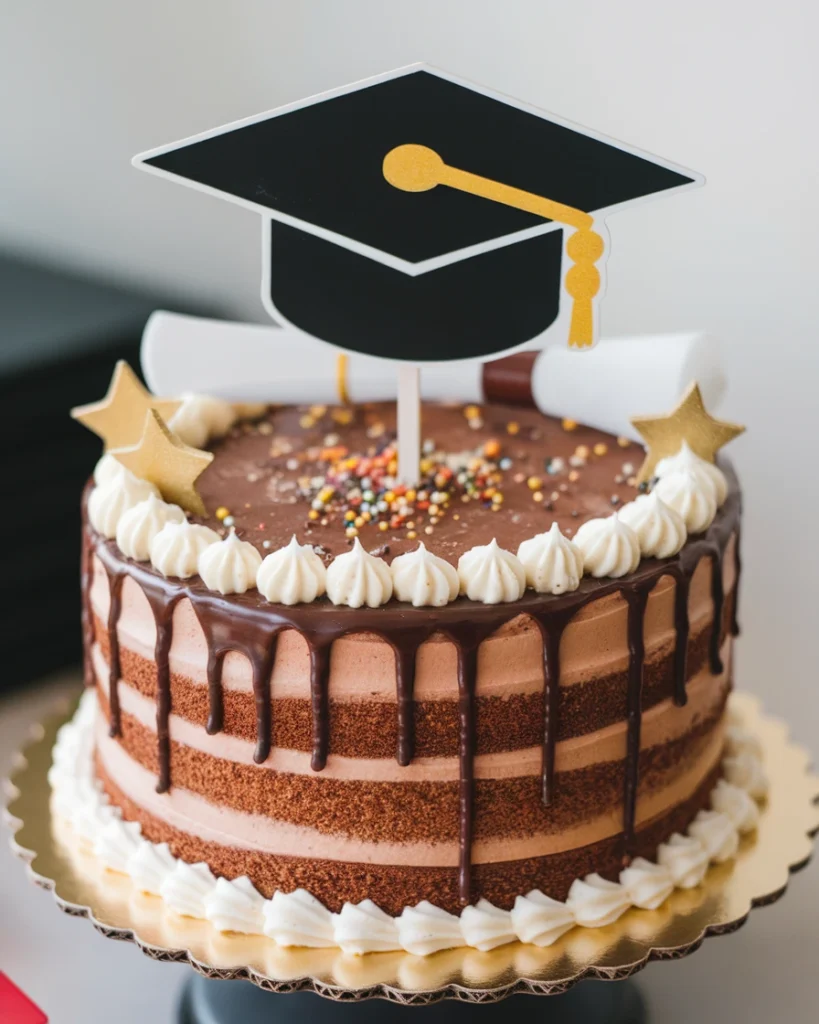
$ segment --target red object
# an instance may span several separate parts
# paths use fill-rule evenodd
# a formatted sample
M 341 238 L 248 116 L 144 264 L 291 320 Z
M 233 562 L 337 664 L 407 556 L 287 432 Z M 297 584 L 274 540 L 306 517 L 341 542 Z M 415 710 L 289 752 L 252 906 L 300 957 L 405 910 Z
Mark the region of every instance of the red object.
M 0 972 L 0 1020 L 5 1024 L 47 1024 L 48 1018 L 4 973 Z

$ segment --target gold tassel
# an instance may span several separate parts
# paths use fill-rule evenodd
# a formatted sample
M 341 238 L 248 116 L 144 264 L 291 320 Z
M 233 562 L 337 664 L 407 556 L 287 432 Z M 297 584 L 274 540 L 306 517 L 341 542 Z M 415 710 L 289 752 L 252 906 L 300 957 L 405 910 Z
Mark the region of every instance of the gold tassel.
M 566 290 L 573 300 L 568 343 L 570 347 L 590 347 L 594 340 L 593 301 L 601 286 L 601 276 L 595 264 L 604 253 L 604 240 L 594 229 L 591 215 L 568 205 L 447 165 L 434 150 L 414 144 L 406 144 L 394 148 L 385 156 L 382 169 L 385 179 L 396 188 L 411 192 L 426 191 L 440 184 L 554 221 L 576 229 L 566 242 L 566 254 L 573 262 L 565 277 Z

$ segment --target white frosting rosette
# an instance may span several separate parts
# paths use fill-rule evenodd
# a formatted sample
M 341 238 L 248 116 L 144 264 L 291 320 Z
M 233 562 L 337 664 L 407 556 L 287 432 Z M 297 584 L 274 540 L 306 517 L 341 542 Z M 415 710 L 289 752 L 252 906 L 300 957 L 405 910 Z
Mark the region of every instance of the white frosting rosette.
M 415 607 L 433 606 L 440 607 L 454 600 L 459 594 L 459 580 L 457 570 L 443 559 L 428 551 L 422 542 L 415 550 L 396 557 L 391 565 L 394 593 L 397 600 L 410 603 Z
M 302 603 L 309 603 L 324 594 L 326 587 L 326 570 L 323 562 L 310 545 L 300 545 L 294 534 L 289 544 L 266 556 L 262 562 L 257 574 L 257 586 L 259 591 L 268 601 L 290 606 Z
M 488 545 L 474 547 L 462 555 L 458 564 L 458 573 L 461 593 L 466 595 L 470 600 L 487 604 L 505 603 L 517 600 L 523 595 L 526 583 L 525 571 L 522 564 L 514 554 L 499 547 L 494 538 Z
M 165 502 L 152 493 L 147 499 L 124 512 L 118 523 L 116 533 L 116 543 L 124 555 L 137 561 L 148 561 L 150 557 L 150 546 L 154 538 L 167 523 L 181 523 L 186 521 L 185 513 L 179 506 Z
M 687 469 L 681 469 L 660 478 L 653 491 L 658 495 L 665 504 L 677 511 L 684 521 L 689 534 L 697 534 L 704 532 L 712 523 L 717 511 L 717 497 L 715 488 L 707 477 Z
M 324 907 L 322 903 L 304 889 L 298 889 L 290 893 L 275 892 L 271 900 L 267 901 L 264 908 L 264 932 L 282 946 L 300 946 L 314 948 L 328 948 L 336 945 L 333 915 Z
M 161 882 L 159 894 L 173 911 L 181 915 L 203 920 L 206 916 L 205 900 L 215 888 L 217 881 L 206 863 L 189 864 L 179 859 L 173 870 Z
M 139 479 L 123 466 L 120 474 L 113 473 L 102 483 L 94 488 L 88 500 L 88 514 L 91 524 L 97 532 L 109 540 L 115 538 L 119 522 L 125 512 L 152 496 L 159 497 L 159 490 L 153 483 Z
M 576 590 L 583 575 L 584 556 L 579 547 L 560 532 L 559 525 L 555 521 L 548 532 L 542 533 L 521 543 L 517 552 L 517 556 L 524 568 L 527 585 L 540 593 L 560 594 L 566 592 Z
M 425 900 L 414 907 L 406 907 L 398 919 L 399 934 L 402 948 L 416 956 L 426 956 L 439 951 L 456 947 L 464 942 L 459 918 Z
M 199 558 L 207 547 L 219 543 L 220 537 L 216 532 L 205 526 L 186 522 L 182 523 L 168 522 L 153 539 L 150 545 L 150 557 L 152 565 L 166 577 L 188 578 L 198 571 Z
M 209 441 L 224 437 L 239 417 L 231 404 L 219 398 L 188 393 L 182 396 L 181 404 L 168 423 L 169 428 L 186 444 L 192 447 L 202 449 Z
M 220 542 L 206 546 L 199 556 L 197 566 L 200 577 L 208 588 L 224 595 L 236 593 L 241 594 L 256 587 L 257 572 L 262 563 L 261 555 L 250 542 L 240 540 L 232 528 L 229 535 Z
M 713 486 L 716 496 L 718 506 L 722 506 L 727 497 L 727 481 L 723 472 L 714 464 L 697 455 L 684 439 L 678 454 L 661 459 L 655 468 L 654 475 L 659 479 L 680 471 L 687 471 L 709 482 Z
M 103 454 L 96 464 L 93 473 L 93 482 L 98 486 L 109 482 L 121 476 L 126 470 L 122 463 L 112 453 L 108 452 Z
M 264 935 L 264 899 L 245 875 L 233 880 L 218 878 L 212 891 L 207 894 L 204 903 L 207 919 L 220 931 Z
M 635 500 L 623 506 L 618 513 L 620 520 L 632 528 L 637 536 L 641 555 L 645 557 L 668 558 L 678 553 L 686 543 L 687 531 L 684 519 L 676 510 L 665 503 L 656 491 L 649 494 L 638 496 Z
M 574 543 L 582 553 L 585 573 L 594 577 L 608 577 L 617 578 L 635 571 L 640 562 L 640 546 L 636 533 L 615 513 L 608 517 L 591 519 L 580 526 L 574 538 Z
M 345 953 L 362 954 L 373 952 L 388 952 L 402 949 L 396 920 L 378 907 L 372 900 L 367 899 L 357 904 L 345 903 L 340 913 L 335 917 L 334 941 Z
M 392 595 L 393 587 L 389 566 L 383 560 L 368 553 L 356 537 L 351 551 L 337 557 L 328 568 L 326 576 L 326 585 L 327 595 L 334 604 L 358 608 L 364 606 L 374 608 L 386 603 Z
M 517 935 L 521 941 L 544 947 L 552 945 L 560 937 L 575 926 L 574 916 L 571 909 L 564 903 L 547 896 L 538 890 L 533 890 L 526 895 L 517 897 L 511 914 L 513 926 Z

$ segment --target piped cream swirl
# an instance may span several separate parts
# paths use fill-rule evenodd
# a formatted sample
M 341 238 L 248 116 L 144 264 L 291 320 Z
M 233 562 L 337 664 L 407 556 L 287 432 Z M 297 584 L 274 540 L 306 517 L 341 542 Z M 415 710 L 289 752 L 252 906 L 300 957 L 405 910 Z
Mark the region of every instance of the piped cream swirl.
M 640 561 L 640 546 L 636 533 L 616 513 L 606 518 L 597 518 L 589 520 L 578 529 L 574 542 L 583 555 L 585 573 L 596 578 L 605 577 L 617 578 L 635 571 Z
M 357 904 L 345 903 L 340 913 L 335 917 L 334 941 L 344 952 L 360 955 L 372 952 L 389 952 L 401 949 L 398 927 L 395 919 L 383 911 L 371 899 L 366 899 Z
M 523 595 L 526 583 L 525 571 L 522 564 L 514 554 L 501 548 L 495 538 L 487 545 L 474 547 L 463 554 L 459 560 L 458 571 L 461 592 L 471 600 L 487 604 L 505 603 L 517 600 Z
M 690 447 L 687 442 L 683 441 L 680 449 L 676 455 L 669 456 L 659 461 L 655 469 L 655 476 L 660 479 L 681 470 L 689 471 L 708 480 L 714 486 L 718 507 L 723 505 L 727 497 L 728 490 L 726 477 L 719 467 L 697 455 Z
M 152 565 L 166 577 L 188 578 L 198 571 L 199 558 L 206 548 L 219 542 L 219 535 L 209 528 L 201 525 L 184 522 L 182 523 L 167 523 L 153 539 L 150 545 L 150 557 Z
M 137 561 L 148 561 L 150 557 L 150 545 L 154 538 L 167 523 L 185 523 L 185 514 L 179 506 L 167 503 L 152 493 L 147 499 L 124 512 L 119 521 L 116 532 L 116 543 L 124 555 Z
M 93 473 L 93 478 L 95 485 L 99 486 L 107 483 L 114 479 L 119 478 L 126 470 L 122 463 L 112 453 L 108 452 L 101 456 L 95 466 Z
M 168 423 L 169 428 L 187 445 L 201 449 L 211 440 L 219 439 L 227 433 L 236 421 L 238 416 L 232 405 L 224 400 L 210 396 L 189 393 L 182 396 L 182 403 Z
M 313 601 L 324 593 L 326 588 L 326 569 L 321 559 L 310 545 L 300 545 L 294 534 L 290 542 L 284 547 L 266 556 L 262 562 L 257 574 L 257 586 L 260 592 L 268 601 L 289 606 Z
M 572 883 L 565 905 L 571 910 L 576 924 L 585 927 L 600 927 L 613 923 L 632 905 L 627 891 L 623 885 L 605 879 L 595 872 L 582 879 L 577 879 Z
M 464 938 L 468 945 L 485 952 L 515 940 L 516 936 L 511 913 L 496 907 L 485 899 L 479 899 L 476 905 L 465 907 L 461 914 L 461 926 Z
M 248 542 L 240 540 L 232 529 L 228 536 L 220 542 L 205 547 L 199 556 L 197 565 L 199 574 L 207 587 L 224 595 L 236 593 L 241 594 L 256 587 L 257 573 L 262 562 L 261 556 L 254 546 Z
M 574 914 L 567 905 L 548 896 L 537 890 L 532 890 L 526 896 L 518 895 L 511 913 L 513 927 L 521 941 L 534 944 L 543 947 L 552 945 L 557 939 L 575 926 Z
M 416 549 L 395 558 L 391 566 L 391 571 L 395 596 L 399 601 L 411 603 L 415 607 L 433 606 L 440 607 L 454 600 L 459 594 L 459 580 L 457 570 L 443 559 L 428 551 L 422 542 Z
M 165 877 L 160 886 L 160 895 L 172 910 L 181 915 L 201 919 L 206 918 L 205 900 L 215 889 L 216 879 L 206 863 L 189 864 L 179 859 L 172 871 Z
M 752 831 L 757 827 L 759 819 L 759 807 L 747 791 L 730 783 L 725 779 L 720 779 L 711 795 L 711 803 L 714 810 L 722 813 L 729 818 L 740 833 L 744 834 Z
M 661 478 L 655 486 L 654 491 L 666 504 L 678 512 L 683 519 L 689 533 L 696 534 L 704 532 L 712 523 L 717 511 L 717 501 L 716 490 L 708 478 L 689 469 L 680 469 Z
M 455 948 L 463 942 L 463 935 L 458 917 L 426 901 L 422 901 L 414 907 L 405 907 L 397 921 L 401 944 L 406 951 L 418 956 L 426 956 L 444 949 Z
M 718 863 L 722 863 L 735 856 L 738 848 L 739 836 L 738 830 L 730 818 L 724 813 L 714 810 L 700 810 L 688 828 L 689 835 L 702 843 L 709 860 Z
M 527 585 L 540 593 L 559 594 L 577 589 L 583 574 L 583 555 L 579 547 L 562 534 L 555 521 L 549 531 L 540 534 L 521 543 L 516 554 L 524 568 Z
M 679 513 L 664 502 L 655 491 L 650 494 L 637 496 L 636 500 L 625 505 L 618 512 L 619 519 L 633 529 L 638 539 L 641 555 L 645 557 L 668 558 L 678 553 L 685 543 L 687 536 L 685 521 Z
M 159 497 L 159 491 L 152 483 L 140 479 L 122 466 L 122 474 L 114 475 L 104 483 L 94 488 L 88 500 L 88 517 L 94 529 L 108 539 L 113 539 L 116 535 L 118 524 L 124 513 L 152 496 Z
M 314 948 L 326 948 L 335 946 L 334 925 L 333 915 L 324 907 L 322 903 L 304 889 L 298 889 L 290 893 L 275 892 L 271 900 L 267 901 L 264 908 L 264 932 L 282 946 L 300 946 Z
M 264 899 L 246 875 L 232 880 L 221 877 L 217 879 L 215 887 L 205 898 L 204 905 L 207 919 L 220 931 L 238 932 L 244 934 L 264 934 Z
M 352 550 L 336 558 L 327 570 L 326 579 L 327 595 L 334 604 L 358 608 L 364 605 L 371 608 L 377 607 L 389 601 L 393 588 L 391 573 L 387 563 L 367 552 L 356 537 Z
M 688 889 L 693 888 L 700 884 L 708 867 L 708 855 L 702 843 L 696 838 L 674 833 L 667 841 L 659 846 L 657 856 L 658 864 L 666 868 L 670 873 L 675 886 L 679 888 Z
M 675 884 L 667 867 L 653 863 L 641 857 L 637 857 L 619 875 L 620 883 L 625 889 L 632 904 L 642 909 L 653 910 L 660 906 L 673 890 Z

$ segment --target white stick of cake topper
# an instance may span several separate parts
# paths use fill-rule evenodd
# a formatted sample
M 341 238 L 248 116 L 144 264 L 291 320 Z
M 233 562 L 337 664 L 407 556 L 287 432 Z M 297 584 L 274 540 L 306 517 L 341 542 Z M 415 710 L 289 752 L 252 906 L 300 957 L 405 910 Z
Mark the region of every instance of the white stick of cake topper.
M 323 344 L 291 329 L 197 318 L 157 310 L 149 319 L 142 338 L 142 368 L 151 391 L 166 396 L 190 392 L 211 394 L 235 401 L 305 404 L 335 404 L 345 399 L 353 403 L 396 400 L 399 386 L 394 361 L 351 353 L 343 355 Z M 577 352 L 558 344 L 538 352 L 531 370 L 531 390 L 536 406 L 545 413 L 578 421 L 616 435 L 640 440 L 629 419 L 635 415 L 661 413 L 673 407 L 692 380 L 698 380 L 707 407 L 715 411 L 725 390 L 725 382 L 715 341 L 700 332 L 604 339 L 595 348 Z M 423 365 L 423 396 L 429 400 L 479 402 L 484 401 L 484 363 L 466 361 Z M 417 384 L 406 380 L 406 400 L 418 403 Z M 408 448 L 419 450 L 418 437 L 405 437 Z M 406 370 L 417 378 L 417 367 L 407 366 Z

